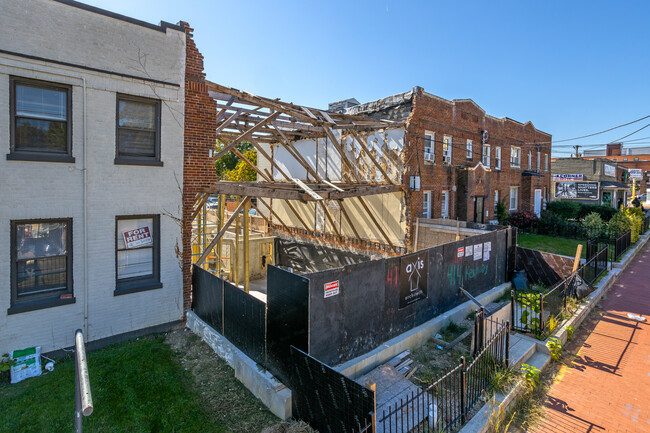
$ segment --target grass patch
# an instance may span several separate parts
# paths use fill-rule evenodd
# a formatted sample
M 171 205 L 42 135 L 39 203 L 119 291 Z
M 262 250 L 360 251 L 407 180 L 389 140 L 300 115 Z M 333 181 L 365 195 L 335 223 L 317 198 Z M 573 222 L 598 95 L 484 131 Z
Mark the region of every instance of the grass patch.
M 575 257 L 578 244 L 583 244 L 582 258 L 586 258 L 586 242 L 573 239 L 526 233 L 522 233 L 517 236 L 518 245 L 522 247 L 557 254 Z
M 466 331 L 466 328 L 460 326 L 454 322 L 450 322 L 447 326 L 440 331 L 443 340 L 447 342 L 451 342 L 458 338 L 462 333 Z
M 205 411 L 200 395 L 190 374 L 183 368 L 174 352 L 164 341 L 164 337 L 159 335 L 133 340 L 88 353 L 88 360 L 92 392 L 95 409 L 92 415 L 84 420 L 84 430 L 94 432 L 228 432 L 233 431 L 228 425 Z M 0 432 L 66 432 L 74 430 L 74 357 L 57 361 L 54 372 L 13 385 L 0 383 Z

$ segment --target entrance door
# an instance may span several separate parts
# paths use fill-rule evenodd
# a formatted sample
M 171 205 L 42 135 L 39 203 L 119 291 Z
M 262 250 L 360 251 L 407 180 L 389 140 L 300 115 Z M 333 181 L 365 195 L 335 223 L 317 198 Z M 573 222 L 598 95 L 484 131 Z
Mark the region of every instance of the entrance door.
M 484 197 L 480 196 L 476 196 L 478 197 L 474 197 L 474 222 L 479 223 L 484 223 Z
M 541 212 L 542 208 L 542 190 L 540 189 L 535 189 L 534 194 L 534 213 L 538 216 L 536 217 L 540 217 Z

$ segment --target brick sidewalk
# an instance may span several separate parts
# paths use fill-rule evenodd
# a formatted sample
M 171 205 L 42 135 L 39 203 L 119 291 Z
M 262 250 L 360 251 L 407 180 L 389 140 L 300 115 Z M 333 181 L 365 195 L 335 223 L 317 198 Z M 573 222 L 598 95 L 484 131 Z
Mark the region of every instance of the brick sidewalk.
M 601 303 L 604 314 L 597 322 L 593 330 L 577 353 L 577 357 L 569 367 L 562 366 L 547 398 L 545 420 L 535 431 L 540 433 L 553 432 L 571 433 L 586 432 L 650 432 L 650 323 L 650 243 L 648 243 L 622 274 Z M 642 323 L 627 318 L 629 312 L 644 316 L 647 320 Z

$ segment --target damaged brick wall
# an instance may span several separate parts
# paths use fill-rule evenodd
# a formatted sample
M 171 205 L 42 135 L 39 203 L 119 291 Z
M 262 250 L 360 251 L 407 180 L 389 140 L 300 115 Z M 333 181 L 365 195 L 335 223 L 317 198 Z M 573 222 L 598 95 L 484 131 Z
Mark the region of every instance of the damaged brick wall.
M 183 279 L 183 307 L 186 312 L 191 306 L 192 291 L 191 284 L 192 247 L 191 243 L 192 227 L 191 215 L 197 194 L 201 193 L 212 183 L 217 181 L 216 171 L 212 159 L 209 154 L 216 144 L 216 102 L 208 94 L 203 66 L 203 56 L 198 50 L 193 39 L 193 30 L 188 23 L 181 22 L 186 34 L 185 106 L 184 142 L 183 188 L 182 255 Z

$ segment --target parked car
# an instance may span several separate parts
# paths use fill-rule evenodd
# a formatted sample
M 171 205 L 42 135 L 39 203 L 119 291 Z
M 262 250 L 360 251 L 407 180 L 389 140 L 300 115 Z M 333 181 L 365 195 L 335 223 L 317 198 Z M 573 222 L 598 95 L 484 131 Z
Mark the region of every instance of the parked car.
M 206 202 L 206 207 L 209 209 L 217 209 L 218 207 L 218 197 L 209 197 Z

